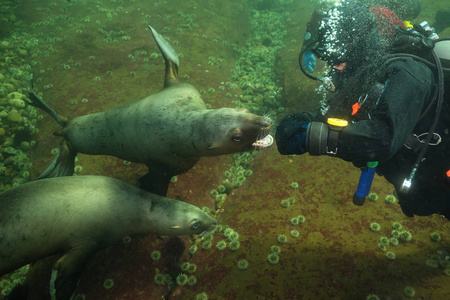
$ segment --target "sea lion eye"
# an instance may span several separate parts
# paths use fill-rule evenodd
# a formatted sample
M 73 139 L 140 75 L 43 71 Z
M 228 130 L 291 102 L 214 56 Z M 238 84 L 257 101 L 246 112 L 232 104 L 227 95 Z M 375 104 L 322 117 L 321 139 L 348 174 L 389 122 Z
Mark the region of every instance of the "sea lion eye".
M 242 139 L 242 135 L 235 135 L 234 137 L 233 135 L 233 140 L 236 142 L 240 142 Z
M 194 222 L 191 226 L 191 228 L 195 230 L 199 228 L 200 226 L 199 222 Z

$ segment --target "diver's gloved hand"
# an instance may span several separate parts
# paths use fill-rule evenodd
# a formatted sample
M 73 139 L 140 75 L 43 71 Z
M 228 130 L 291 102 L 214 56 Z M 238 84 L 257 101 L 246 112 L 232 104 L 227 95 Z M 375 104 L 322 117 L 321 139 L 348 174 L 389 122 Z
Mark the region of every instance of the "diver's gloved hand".
M 312 117 L 307 113 L 299 113 L 286 116 L 279 125 L 277 129 L 275 137 L 277 145 L 278 150 L 281 154 L 285 155 L 290 154 L 304 154 L 308 151 L 306 143 L 307 139 L 307 129 L 309 125 L 312 121 Z
M 314 55 L 311 51 L 306 51 L 304 54 L 303 62 L 305 66 L 307 71 L 310 73 L 312 73 L 313 72 L 316 65 L 316 61 Z

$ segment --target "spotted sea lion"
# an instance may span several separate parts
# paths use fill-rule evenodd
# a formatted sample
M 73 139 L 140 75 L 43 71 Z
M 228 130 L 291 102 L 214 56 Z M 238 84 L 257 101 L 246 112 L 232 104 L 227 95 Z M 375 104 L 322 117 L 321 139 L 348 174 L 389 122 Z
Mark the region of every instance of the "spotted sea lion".
M 199 234 L 212 229 L 217 222 L 198 208 L 190 204 L 153 194 L 116 179 L 102 176 L 68 176 L 31 181 L 0 194 L 0 277 L 24 265 L 54 254 L 62 254 L 53 267 L 50 288 L 52 299 L 69 299 L 75 288 L 81 272 L 89 256 L 99 249 L 128 235 L 142 233 L 155 233 L 159 235 L 182 235 Z
M 72 175 L 74 165 L 73 161 L 76 153 L 112 155 L 129 161 L 146 164 L 152 170 L 139 180 L 140 187 L 152 192 L 165 196 L 171 178 L 175 175 L 183 173 L 193 167 L 202 156 L 215 156 L 245 151 L 254 148 L 263 148 L 271 145 L 273 140 L 268 133 L 272 123 L 270 118 L 253 114 L 247 111 L 229 108 L 207 109 L 197 89 L 189 84 L 180 82 L 178 76 L 178 55 L 165 39 L 149 26 L 156 42 L 164 58 L 166 67 L 164 89 L 139 101 L 106 111 L 68 119 L 60 116 L 32 91 L 29 95 L 33 105 L 47 111 L 64 128 L 54 134 L 65 138 L 60 146 L 61 153 L 43 175 L 45 177 Z

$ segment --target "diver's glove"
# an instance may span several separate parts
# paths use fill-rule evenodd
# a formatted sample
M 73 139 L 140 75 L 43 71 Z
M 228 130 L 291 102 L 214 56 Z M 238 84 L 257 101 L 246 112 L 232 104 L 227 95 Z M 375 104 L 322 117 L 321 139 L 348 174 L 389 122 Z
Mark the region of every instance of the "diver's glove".
M 279 125 L 277 129 L 275 137 L 277 145 L 278 150 L 281 154 L 285 155 L 290 154 L 303 154 L 308 152 L 307 145 L 307 130 L 309 125 L 312 121 L 312 116 L 307 113 L 299 113 L 286 116 Z
M 313 72 L 316 65 L 316 61 L 314 55 L 311 51 L 306 51 L 304 54 L 303 62 L 305 66 L 307 71 L 310 73 L 312 73 Z

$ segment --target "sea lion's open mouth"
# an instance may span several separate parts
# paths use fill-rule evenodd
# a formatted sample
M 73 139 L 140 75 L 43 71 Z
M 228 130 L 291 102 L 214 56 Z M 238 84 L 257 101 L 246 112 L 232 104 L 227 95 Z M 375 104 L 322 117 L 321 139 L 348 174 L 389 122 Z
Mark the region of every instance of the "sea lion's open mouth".
M 261 139 L 256 141 L 251 145 L 255 147 L 258 149 L 263 149 L 269 147 L 273 144 L 274 139 L 269 133 L 268 135 Z
M 211 227 L 204 231 L 197 235 L 199 236 L 196 237 L 202 238 L 206 235 L 210 234 L 216 227 L 216 225 L 212 225 Z

